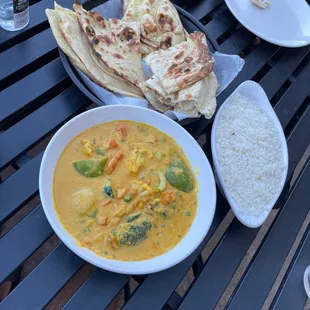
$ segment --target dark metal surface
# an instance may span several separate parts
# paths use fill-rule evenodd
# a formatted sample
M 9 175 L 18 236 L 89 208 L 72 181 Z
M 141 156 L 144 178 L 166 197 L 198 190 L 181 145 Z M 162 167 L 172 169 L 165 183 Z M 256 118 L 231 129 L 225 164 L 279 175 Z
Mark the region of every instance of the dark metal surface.
M 286 277 L 284 279 L 282 285 L 276 298 L 274 304 L 272 308 L 277 310 L 288 309 L 302 309 L 307 301 L 308 297 L 304 289 L 303 279 L 303 275 L 305 270 L 309 265 L 310 241 L 310 226 L 309 226 L 305 235 L 305 238 L 302 240 L 298 255 L 295 258 L 292 263 Z
M 98 305 L 103 308 L 106 308 L 121 289 L 125 285 L 130 278 L 126 275 L 114 274 L 107 271 L 97 269 L 86 281 L 83 285 L 68 302 L 63 308 L 67 310 L 72 309 L 72 310 L 79 309 L 94 309 L 94 310 L 98 309 Z M 98 292 L 98 288 L 100 288 L 101 294 Z M 93 296 L 90 300 L 89 296 Z
M 240 54 L 245 60 L 245 66 L 236 79 L 218 98 L 218 105 L 222 104 L 234 89 L 245 80 L 251 79 L 260 83 L 265 90 L 284 128 L 289 150 L 289 168 L 287 185 L 276 205 L 279 210 L 271 224 L 232 295 L 227 305 L 231 309 L 260 309 L 267 297 L 309 210 L 310 194 L 309 190 L 310 178 L 309 158 L 305 159 L 307 163 L 295 182 L 293 188 L 289 189 L 293 172 L 310 143 L 310 47 L 295 49 L 280 48 L 267 42 L 261 41 L 239 24 L 228 10 L 223 0 L 192 1 L 181 14 L 193 25 L 189 12 L 204 25 L 202 30 L 206 31 L 216 50 L 231 54 Z M 30 8 L 30 24 L 20 32 L 7 32 L 0 29 L 0 173 L 8 167 L 15 169 L 10 176 L 0 181 L 0 226 L 12 222 L 17 212 L 24 211 L 26 204 L 38 194 L 38 179 L 39 167 L 42 157 L 42 148 L 31 155 L 40 142 L 53 133 L 65 122 L 88 107 L 96 98 L 87 98 L 72 82 L 61 63 L 56 43 L 50 31 L 44 10 L 53 7 L 53 0 L 38 0 Z M 219 192 L 215 217 L 208 235 L 196 251 L 183 262 L 166 271 L 136 279 L 140 283 L 132 294 L 126 286 L 126 301 L 123 309 L 212 309 L 217 305 L 253 241 L 257 236 L 259 229 L 249 229 L 243 226 L 235 219 L 231 222 L 220 240 L 216 242 L 214 250 L 205 262 L 201 260 L 201 252 L 230 210 L 226 201 Z M 60 242 L 19 284 L 0 304 L 0 309 L 43 309 L 80 269 L 84 262 Z M 0 237 L 0 284 L 39 248 L 54 233 L 45 217 L 41 206 L 37 203 L 32 211 Z M 95 309 L 106 308 L 126 285 L 130 277 L 96 269 L 65 302 L 65 309 Z M 307 298 L 302 286 L 303 271 L 310 263 L 309 248 L 310 244 L 308 227 L 287 270 L 272 304 L 273 309 L 303 309 Z M 184 126 L 196 139 L 206 133 L 203 149 L 210 162 L 210 132 L 212 120 L 200 119 Z M 175 290 L 189 270 L 193 271 L 193 282 L 181 296 Z M 72 0 L 60 0 L 59 4 L 69 8 L 72 4 Z M 90 8 L 96 3 L 92 1 L 85 4 Z

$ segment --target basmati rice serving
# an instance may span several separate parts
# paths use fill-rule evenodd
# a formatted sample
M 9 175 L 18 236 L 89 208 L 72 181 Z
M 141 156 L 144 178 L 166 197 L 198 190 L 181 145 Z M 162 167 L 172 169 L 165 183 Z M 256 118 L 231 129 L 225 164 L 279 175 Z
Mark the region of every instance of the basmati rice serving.
M 276 128 L 266 114 L 255 102 L 244 96 L 237 94 L 231 98 L 229 102 L 222 109 L 215 135 L 216 139 L 216 147 L 217 155 L 223 179 L 232 198 L 239 207 L 240 214 L 245 214 L 251 216 L 259 216 L 265 211 L 270 211 L 265 208 L 281 188 L 281 182 L 285 167 L 280 141 Z

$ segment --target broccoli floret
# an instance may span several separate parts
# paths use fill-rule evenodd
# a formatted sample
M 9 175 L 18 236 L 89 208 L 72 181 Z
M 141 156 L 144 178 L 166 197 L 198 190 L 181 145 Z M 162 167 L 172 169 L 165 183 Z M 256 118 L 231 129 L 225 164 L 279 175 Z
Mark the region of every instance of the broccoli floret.
M 129 224 L 131 223 L 122 224 L 119 232 L 117 237 L 119 244 L 130 246 L 133 246 L 147 238 L 147 233 L 152 227 L 152 223 L 146 220 L 144 220 L 138 224 Z

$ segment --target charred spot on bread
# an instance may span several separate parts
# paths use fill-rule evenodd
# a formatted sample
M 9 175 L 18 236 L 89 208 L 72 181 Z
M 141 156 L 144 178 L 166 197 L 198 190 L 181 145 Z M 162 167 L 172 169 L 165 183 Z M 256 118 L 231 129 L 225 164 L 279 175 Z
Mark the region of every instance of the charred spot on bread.
M 160 48 L 163 49 L 167 49 L 172 46 L 172 38 L 171 36 L 167 36 L 164 40 L 160 42 Z
M 89 25 L 88 24 L 85 28 L 86 33 L 91 36 L 95 36 L 95 32 L 93 28 Z

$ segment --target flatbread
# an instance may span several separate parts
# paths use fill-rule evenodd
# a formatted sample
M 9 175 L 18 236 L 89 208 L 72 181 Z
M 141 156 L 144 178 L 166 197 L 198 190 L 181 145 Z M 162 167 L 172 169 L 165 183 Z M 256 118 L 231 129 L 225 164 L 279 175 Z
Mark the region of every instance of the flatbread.
M 174 109 L 170 107 L 161 102 L 166 100 L 164 99 L 166 98 L 161 98 L 155 90 L 151 88 L 150 88 L 145 82 L 140 84 L 140 87 L 145 96 L 151 105 L 157 110 L 164 113 L 165 112 L 169 110 L 170 110 Z
M 199 113 L 203 115 L 208 119 L 210 119 L 214 114 L 216 110 L 217 103 L 216 102 L 216 93 L 219 86 L 218 83 L 216 76 L 214 72 L 211 72 L 210 75 L 205 78 L 201 81 L 198 82 L 194 84 L 201 83 L 201 85 L 198 85 L 199 90 L 198 95 L 197 95 L 193 98 L 194 102 L 194 104 Z
M 153 73 L 160 81 L 161 85 L 168 94 L 176 92 L 206 77 L 212 72 L 214 60 L 210 54 L 205 35 L 200 32 L 194 32 L 188 36 L 188 41 L 181 43 L 166 50 L 159 50 L 148 55 L 145 59 L 146 63 L 150 66 Z
M 154 107 L 159 111 L 164 112 L 171 109 L 177 112 L 188 114 L 196 117 L 203 114 L 208 120 L 214 115 L 216 108 L 216 92 L 218 88 L 218 83 L 214 72 L 211 72 L 211 74 L 203 79 L 175 93 L 167 94 L 161 86 L 160 81 L 154 76 L 142 84 L 141 88 L 147 98 Z
M 89 73 L 86 68 L 82 62 L 69 45 L 63 36 L 60 27 L 61 20 L 60 16 L 56 10 L 46 9 L 45 12 L 48 18 L 49 23 L 54 36 L 56 40 L 58 45 L 61 49 L 69 58 L 71 62 L 74 66 L 78 68 L 84 73 L 89 76 Z
M 96 12 L 89 12 L 83 9 L 82 5 L 76 2 L 73 6 L 74 9 L 77 14 L 80 25 L 88 40 L 88 41 L 99 60 L 112 71 L 123 78 L 136 87 L 145 80 L 145 77 L 141 61 L 141 56 L 139 46 L 140 44 L 139 33 L 137 33 L 138 25 L 134 28 L 132 27 L 133 23 L 124 22 L 114 19 L 108 21 L 100 14 Z M 113 32 L 112 29 L 117 29 L 118 32 Z
M 173 5 L 169 0 L 124 0 L 124 20 L 131 21 L 135 21 L 140 23 L 141 33 L 141 50 L 144 55 L 159 49 L 166 49 L 182 42 L 185 40 L 185 33 L 177 11 Z
M 140 89 L 129 83 L 124 79 L 117 75 L 106 66 L 98 60 L 89 44 L 87 39 L 80 26 L 75 12 L 71 10 L 62 7 L 55 2 L 55 10 L 46 10 L 47 15 L 54 35 L 59 46 L 70 59 L 73 65 L 78 68 L 89 77 L 92 81 L 105 88 L 111 91 L 118 93 L 122 95 L 140 98 L 144 97 Z
M 131 96 L 140 98 L 144 96 L 139 89 L 128 83 L 123 79 L 112 72 L 105 68 L 93 54 L 92 48 L 90 46 L 86 37 L 81 29 L 75 13 L 72 15 L 61 11 L 57 14 L 59 14 L 61 19 L 60 28 L 65 39 L 72 49 L 78 56 L 81 60 L 89 72 L 88 76 L 96 83 L 101 86 L 114 92 L 127 96 Z

